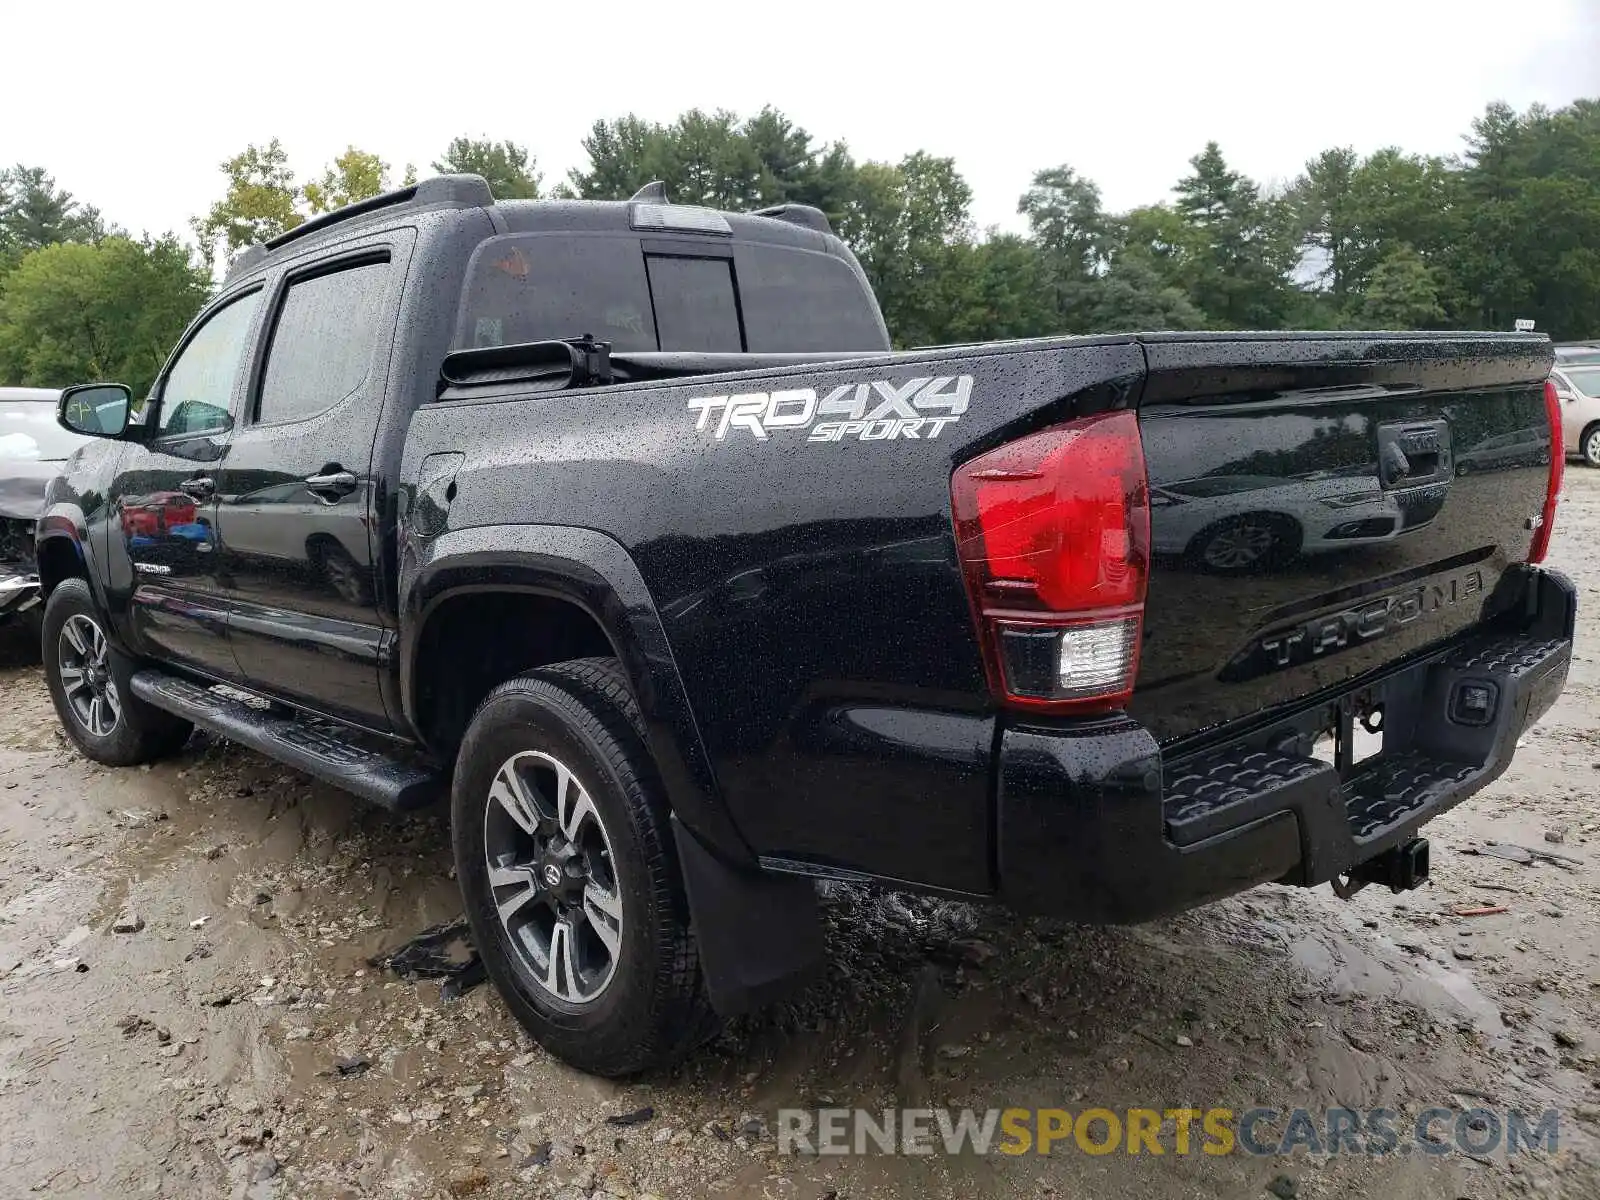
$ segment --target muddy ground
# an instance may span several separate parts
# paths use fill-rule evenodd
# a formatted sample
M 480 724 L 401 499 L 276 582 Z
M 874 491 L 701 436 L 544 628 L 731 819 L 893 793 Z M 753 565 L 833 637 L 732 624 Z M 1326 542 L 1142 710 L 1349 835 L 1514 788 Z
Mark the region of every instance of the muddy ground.
M 737 1024 L 674 1074 L 620 1086 L 570 1072 L 527 1041 L 488 987 L 446 1003 L 437 981 L 403 982 L 367 960 L 459 912 L 440 815 L 393 820 L 254 754 L 198 736 L 177 760 L 133 772 L 98 769 L 65 748 L 36 667 L 0 667 L 0 1195 L 322 1197 L 603 1196 L 842 1200 L 860 1197 L 1484 1197 L 1600 1195 L 1600 669 L 1600 472 L 1572 468 L 1552 559 L 1581 583 L 1579 647 L 1566 693 L 1498 783 L 1432 826 L 1434 882 L 1404 897 L 1371 888 L 1348 904 L 1327 893 L 1269 887 L 1148 928 L 1095 930 L 914 898 L 833 893 L 827 904 L 834 964 L 826 980 L 790 1005 Z M 975 1106 L 1231 1107 L 1560 1108 L 1560 1149 L 1554 1154 L 1247 1157 L 1088 1155 L 1065 1143 L 1048 1156 L 818 1158 L 776 1153 L 778 1108 L 901 1104 Z M 1528 865 L 1470 853 L 1492 840 L 1560 853 L 1574 861 Z M 1506 912 L 1462 918 L 1456 908 L 1504 904 Z

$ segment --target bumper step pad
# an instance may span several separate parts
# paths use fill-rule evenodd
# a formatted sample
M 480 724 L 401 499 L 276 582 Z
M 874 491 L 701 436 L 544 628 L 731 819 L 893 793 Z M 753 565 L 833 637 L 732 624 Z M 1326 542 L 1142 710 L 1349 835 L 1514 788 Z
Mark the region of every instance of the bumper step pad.
M 1482 770 L 1481 766 L 1438 759 L 1419 751 L 1408 751 L 1375 760 L 1372 768 L 1345 785 L 1347 813 L 1353 837 L 1360 842 L 1378 838 L 1413 814 L 1433 806 L 1455 792 Z
M 1291 793 L 1310 786 L 1323 794 L 1339 783 L 1333 768 L 1322 760 L 1271 751 L 1253 751 L 1242 755 L 1227 749 L 1183 759 L 1166 774 L 1164 807 L 1168 837 L 1175 845 L 1188 846 L 1290 806 Z
M 136 697 L 218 735 L 244 745 L 387 809 L 407 810 L 425 806 L 443 792 L 444 782 L 440 773 L 405 756 L 399 748 L 329 720 L 295 712 L 246 691 L 222 685 L 210 687 L 154 669 L 135 672 L 131 687 Z
M 1388 679 L 1354 690 L 1363 703 L 1384 707 L 1385 744 L 1380 754 L 1349 769 L 1342 781 L 1331 764 L 1315 758 L 1236 743 L 1180 757 L 1163 764 L 1163 815 L 1166 842 L 1185 852 L 1212 838 L 1222 838 L 1278 814 L 1292 811 L 1300 822 L 1308 875 L 1314 879 L 1373 856 L 1413 835 L 1417 827 L 1488 783 L 1505 768 L 1519 733 L 1549 707 L 1565 678 L 1570 651 L 1569 640 L 1488 635 L 1397 671 Z M 1255 735 L 1270 746 L 1315 732 L 1315 723 L 1332 719 L 1329 708 Z M 1460 699 L 1467 690 L 1492 699 L 1488 708 L 1461 710 Z

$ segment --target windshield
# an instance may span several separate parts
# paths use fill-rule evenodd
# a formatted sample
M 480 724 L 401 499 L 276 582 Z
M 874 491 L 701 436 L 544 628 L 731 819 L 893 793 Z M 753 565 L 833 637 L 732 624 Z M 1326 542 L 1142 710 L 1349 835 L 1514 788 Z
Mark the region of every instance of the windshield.
M 1562 372 L 1577 391 L 1587 397 L 1600 397 L 1600 365 L 1579 367 L 1564 367 Z
M 1556 359 L 1558 364 L 1600 364 L 1600 347 L 1590 346 L 1557 346 L 1556 351 Z
M 34 401 L 0 401 L 0 461 L 31 460 L 63 460 L 89 439 L 66 430 L 57 423 L 54 404 Z

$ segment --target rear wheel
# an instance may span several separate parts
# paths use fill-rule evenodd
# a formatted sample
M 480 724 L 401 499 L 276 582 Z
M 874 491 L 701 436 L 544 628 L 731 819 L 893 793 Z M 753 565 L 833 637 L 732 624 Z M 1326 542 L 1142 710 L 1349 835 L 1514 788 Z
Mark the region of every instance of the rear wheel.
M 579 660 L 530 673 L 501 685 L 481 704 L 462 742 L 452 794 L 452 829 L 457 872 L 474 938 L 487 970 L 514 1014 L 543 1046 L 578 1068 L 606 1076 L 626 1075 L 668 1064 L 689 1051 L 716 1028 L 705 995 L 660 783 L 638 727 L 636 703 L 610 660 Z
M 41 645 L 46 677 L 54 706 L 65 731 L 85 756 L 108 766 L 140 765 L 169 755 L 181 748 L 192 730 L 191 724 L 139 700 L 131 691 L 132 662 L 111 645 L 85 580 L 74 578 L 58 583 L 45 606 Z
M 1579 443 L 1579 449 L 1585 463 L 1591 467 L 1600 467 L 1600 422 L 1585 429 Z

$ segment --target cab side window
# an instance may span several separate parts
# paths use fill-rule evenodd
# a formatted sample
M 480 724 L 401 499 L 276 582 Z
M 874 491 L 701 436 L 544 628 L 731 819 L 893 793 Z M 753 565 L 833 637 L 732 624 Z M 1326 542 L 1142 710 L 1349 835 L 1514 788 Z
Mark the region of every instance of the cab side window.
M 168 372 L 161 393 L 157 436 L 196 436 L 226 432 L 231 426 L 230 405 L 247 346 L 247 340 L 260 299 L 259 291 L 234 300 L 212 314 L 188 342 Z
M 291 282 L 284 297 L 271 338 L 255 419 L 262 424 L 297 421 L 322 413 L 352 395 L 363 385 L 370 371 L 384 309 L 390 264 L 386 261 L 369 262 Z

